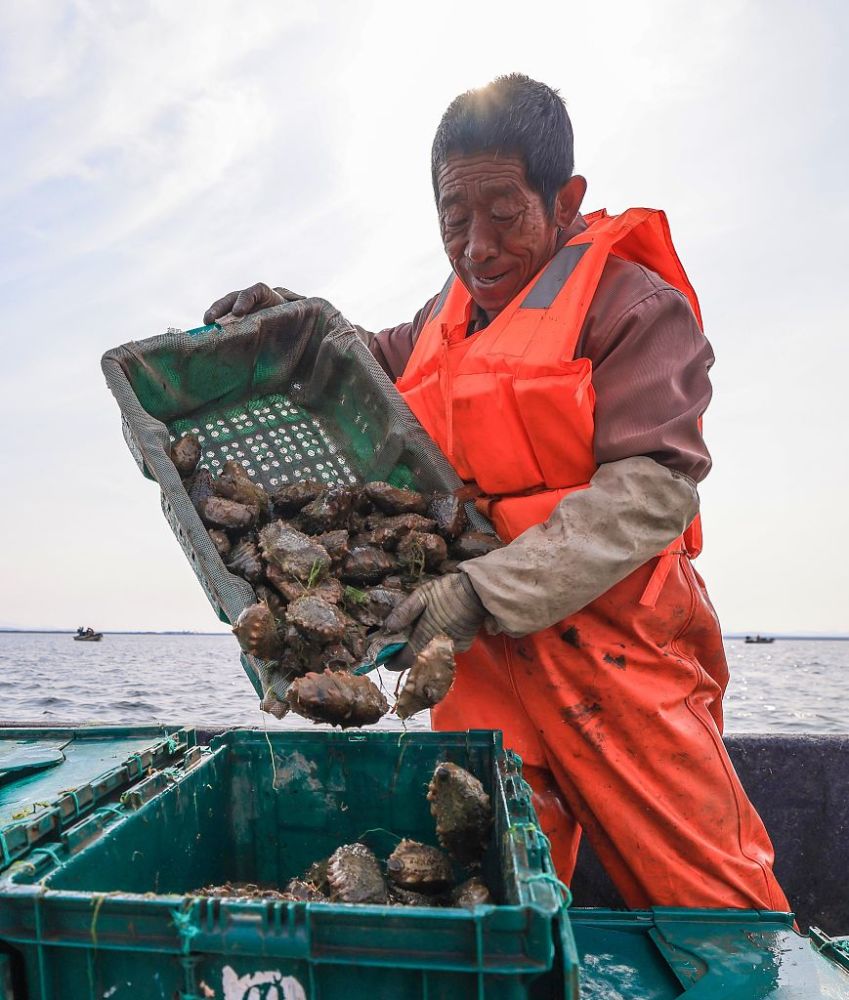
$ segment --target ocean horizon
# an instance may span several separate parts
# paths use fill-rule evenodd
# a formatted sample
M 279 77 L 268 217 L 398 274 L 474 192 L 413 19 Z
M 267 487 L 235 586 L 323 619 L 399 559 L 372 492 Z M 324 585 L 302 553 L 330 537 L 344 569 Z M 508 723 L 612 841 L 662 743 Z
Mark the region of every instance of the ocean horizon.
M 0 697 L 4 719 L 23 721 L 33 725 L 83 725 L 172 723 L 255 726 L 271 729 L 312 728 L 312 724 L 292 714 L 280 722 L 259 710 L 259 701 L 241 665 L 236 637 L 225 631 L 211 633 L 110 631 L 103 642 L 75 642 L 72 630 L 15 630 L 4 628 L 0 630 Z M 849 651 L 845 636 L 830 639 L 821 635 L 792 639 L 776 635 L 777 642 L 766 644 L 745 643 L 745 632 L 723 639 L 731 677 L 723 704 L 727 733 L 849 733 Z M 379 670 L 374 676 L 390 699 L 399 677 Z M 429 729 L 428 715 L 422 712 L 407 723 L 411 729 Z M 379 728 L 402 728 L 399 720 L 390 714 L 380 721 Z
M 757 636 L 773 638 L 777 640 L 810 641 L 849 641 L 849 632 L 777 632 L 766 630 L 751 629 L 746 631 L 738 631 L 722 632 L 722 639 L 742 639 L 748 636 Z M 104 635 L 159 635 L 218 636 L 231 634 L 231 630 L 227 627 L 215 630 L 186 630 L 143 628 L 134 629 L 126 628 L 118 629 L 100 628 L 94 629 Z M 0 633 L 25 634 L 76 634 L 77 628 L 63 627 L 21 627 L 0 625 Z

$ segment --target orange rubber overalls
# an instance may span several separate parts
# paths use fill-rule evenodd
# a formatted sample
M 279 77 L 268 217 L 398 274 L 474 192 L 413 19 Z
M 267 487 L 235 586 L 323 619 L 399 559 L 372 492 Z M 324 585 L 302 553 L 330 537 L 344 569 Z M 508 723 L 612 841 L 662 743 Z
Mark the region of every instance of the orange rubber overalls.
M 701 547 L 698 518 L 682 537 L 576 614 L 543 631 L 519 639 L 481 634 L 467 653 L 459 655 L 455 686 L 432 714 L 435 730 L 502 729 L 505 743 L 521 755 L 560 878 L 570 882 L 583 828 L 627 905 L 789 909 L 772 871 L 773 849 L 762 822 L 745 795 L 722 742 L 722 696 L 729 677 L 718 622 L 702 581 L 690 563 Z M 467 337 L 473 301 L 456 277 L 436 303 L 397 385 L 412 410 L 464 479 L 480 488 L 483 506 L 505 543 L 546 518 L 566 494 L 587 487 L 597 468 L 593 454 L 594 398 L 591 361 L 573 356 L 579 335 L 609 253 L 645 265 L 687 296 L 700 323 L 698 302 L 673 248 L 664 214 L 635 208 L 615 217 L 599 212 L 587 217 L 588 229 L 569 241 L 487 328 Z

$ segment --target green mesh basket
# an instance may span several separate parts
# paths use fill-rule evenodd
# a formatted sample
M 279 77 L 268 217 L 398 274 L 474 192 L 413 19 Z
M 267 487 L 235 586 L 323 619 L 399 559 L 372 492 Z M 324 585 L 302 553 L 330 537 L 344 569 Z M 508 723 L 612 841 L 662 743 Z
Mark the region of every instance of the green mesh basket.
M 423 429 L 350 323 L 331 304 L 316 298 L 286 303 L 224 327 L 210 326 L 187 332 L 176 331 L 109 350 L 101 361 L 106 380 L 121 409 L 125 439 L 142 472 L 160 484 L 162 509 L 219 618 L 231 624 L 257 598 L 250 584 L 227 570 L 191 503 L 169 455 L 171 442 L 189 430 L 197 436 L 203 449 L 200 464 L 216 474 L 227 460 L 239 460 L 250 476 L 270 490 L 301 479 L 317 479 L 333 485 L 381 480 L 424 491 L 452 491 L 463 485 L 449 463 Z M 242 663 L 260 697 L 276 681 L 273 664 L 243 656 Z M 486 529 L 488 524 L 470 505 L 469 514 L 475 528 Z

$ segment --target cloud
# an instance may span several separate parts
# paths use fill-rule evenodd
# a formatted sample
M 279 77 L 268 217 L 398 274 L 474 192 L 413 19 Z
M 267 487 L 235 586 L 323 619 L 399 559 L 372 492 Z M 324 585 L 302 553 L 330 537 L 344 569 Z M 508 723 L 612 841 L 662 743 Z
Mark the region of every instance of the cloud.
M 238 175 L 268 142 L 271 121 L 277 127 L 273 89 L 263 85 L 263 69 L 276 47 L 312 20 L 293 5 L 267 5 L 260 18 L 249 17 L 235 3 L 117 5 L 75 3 L 62 7 L 22 4 L 3 10 L 0 31 L 6 40 L 2 88 L 6 112 L 16 124 L 16 140 L 0 182 L 0 197 L 38 254 L 60 252 L 65 256 L 105 249 L 139 230 L 160 225 L 185 206 Z M 26 201 L 26 219 L 14 211 Z
M 842 233 L 849 211 L 845 187 L 847 74 L 840 49 L 847 9 L 835 3 L 754 5 L 732 0 L 696 7 L 671 2 L 569 4 L 492 2 L 487 4 L 240 4 L 218 0 L 207 3 L 4 3 L 0 8 L 0 126 L 6 139 L 0 187 L 0 290 L 4 304 L 4 365 L 0 367 L 0 465 L 14 483 L 3 499 L 4 556 L 16 573 L 4 581 L 4 617 L 29 624 L 83 620 L 86 607 L 104 607 L 103 625 L 205 627 L 215 621 L 159 511 L 155 487 L 141 480 L 121 440 L 118 415 L 98 373 L 99 354 L 114 344 L 197 323 L 212 298 L 260 279 L 328 297 L 354 320 L 374 329 L 408 319 L 440 287 L 448 271 L 435 223 L 429 172 L 430 141 L 441 114 L 456 93 L 505 71 L 522 70 L 561 88 L 576 125 L 578 167 L 589 176 L 589 205 L 649 204 L 667 208 L 679 250 L 699 292 L 718 359 L 706 429 L 717 465 L 702 489 L 708 547 L 700 563 L 728 628 L 849 628 L 838 594 L 848 556 L 842 536 L 831 539 L 848 486 L 842 430 L 846 347 Z

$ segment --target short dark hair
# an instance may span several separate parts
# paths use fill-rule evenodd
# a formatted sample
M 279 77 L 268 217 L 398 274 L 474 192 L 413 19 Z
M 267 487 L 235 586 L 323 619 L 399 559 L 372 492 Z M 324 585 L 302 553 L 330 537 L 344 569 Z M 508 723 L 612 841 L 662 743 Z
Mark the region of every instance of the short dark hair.
M 445 112 L 437 129 L 432 148 L 432 177 L 435 196 L 438 200 L 437 173 L 451 154 L 470 155 L 486 151 L 504 154 L 520 155 L 523 159 L 529 184 L 542 198 L 548 212 L 553 214 L 557 191 L 571 178 L 574 168 L 574 149 L 572 125 L 563 100 L 557 91 L 522 74 L 514 73 L 498 77 L 482 88 L 467 91 L 454 99 Z

